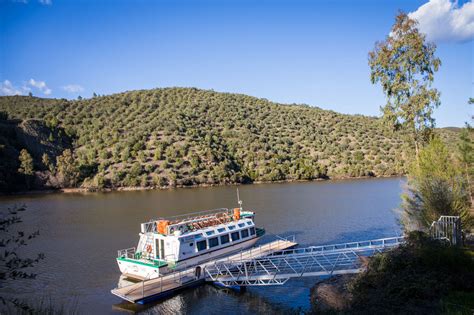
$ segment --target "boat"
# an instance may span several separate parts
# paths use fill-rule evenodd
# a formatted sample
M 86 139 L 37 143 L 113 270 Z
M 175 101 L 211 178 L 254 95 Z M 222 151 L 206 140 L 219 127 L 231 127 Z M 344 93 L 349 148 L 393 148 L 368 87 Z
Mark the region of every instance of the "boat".
M 155 219 L 141 224 L 138 246 L 118 251 L 117 262 L 123 278 L 134 280 L 143 280 L 156 278 L 162 275 L 194 266 L 209 260 L 220 258 L 253 246 L 265 233 L 264 229 L 256 227 L 254 221 L 255 213 L 251 211 L 243 211 L 242 203 L 239 199 L 240 207 L 231 209 L 225 208 L 198 212 L 172 217 Z

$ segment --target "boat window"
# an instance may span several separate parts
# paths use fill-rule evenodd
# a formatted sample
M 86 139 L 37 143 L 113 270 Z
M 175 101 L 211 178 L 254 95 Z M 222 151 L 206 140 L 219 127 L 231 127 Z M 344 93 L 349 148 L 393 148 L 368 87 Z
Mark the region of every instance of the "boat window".
M 233 225 L 231 225 L 229 226 L 228 227 L 229 230 L 234 230 L 235 228 L 235 226 Z
M 221 233 L 225 231 L 225 228 L 220 228 L 217 230 L 220 234 Z
M 223 235 L 220 237 L 220 241 L 222 245 L 223 244 L 229 243 L 229 235 L 227 234 Z
M 249 225 L 252 225 L 252 223 L 253 222 L 249 221 L 248 220 L 247 225 L 251 226 Z
M 211 231 L 207 231 L 206 234 L 209 235 L 213 235 L 214 233 L 214 232 L 212 229 Z
M 214 247 L 219 245 L 218 237 L 213 237 L 215 238 L 211 238 L 207 241 L 209 242 L 209 247 L 211 247 L 209 248 Z
M 243 227 L 246 225 L 243 223 L 238 224 L 239 227 Z
M 194 244 L 195 243 L 189 243 L 189 245 L 191 248 Z
M 231 237 L 232 241 L 236 241 L 240 239 L 240 236 L 238 231 L 236 232 L 231 233 Z
M 255 227 L 251 227 L 250 229 L 250 233 L 251 235 L 255 235 Z
M 206 245 L 206 240 L 202 240 L 204 241 L 199 241 L 196 243 L 197 247 L 197 250 L 200 251 L 205 250 L 207 246 Z
M 248 237 L 249 236 L 249 232 L 248 229 L 243 229 L 245 230 L 241 230 L 241 237 L 244 238 Z

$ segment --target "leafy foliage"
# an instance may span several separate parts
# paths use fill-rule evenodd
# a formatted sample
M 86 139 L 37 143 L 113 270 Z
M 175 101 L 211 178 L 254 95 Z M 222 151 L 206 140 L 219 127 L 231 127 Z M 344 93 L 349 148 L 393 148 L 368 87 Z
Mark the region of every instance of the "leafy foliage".
M 408 175 L 408 179 L 410 194 L 403 194 L 403 206 L 402 221 L 407 229 L 425 229 L 430 226 L 432 222 L 436 220 L 442 215 L 453 215 L 460 216 L 465 228 L 469 228 L 473 223 L 469 211 L 471 205 L 469 195 L 469 184 L 459 165 L 450 153 L 445 145 L 439 138 L 436 137 L 431 140 L 429 144 L 420 151 L 418 160 L 413 162 Z
M 65 135 L 65 131 L 61 128 L 57 126 L 53 127 L 50 121 L 32 120 L 21 120 L 10 118 L 7 114 L 1 115 L 5 118 L 0 120 L 0 192 L 5 192 L 18 191 L 30 189 L 41 189 L 45 187 L 56 187 L 52 173 L 55 172 L 53 162 L 56 156 L 61 154 L 65 149 L 71 147 L 71 139 Z M 50 136 L 55 139 L 50 141 Z
M 63 187 L 74 187 L 76 184 L 79 177 L 79 171 L 76 165 L 75 160 L 72 153 L 70 149 L 66 149 L 61 156 L 57 157 L 56 167 L 58 176 L 59 176 L 62 183 Z
M 474 136 L 474 129 L 467 122 L 466 125 L 463 129 L 459 135 L 458 148 L 459 156 L 459 160 L 464 171 L 465 177 L 468 184 L 470 188 L 469 191 L 469 195 L 471 203 L 471 208 L 474 207 L 473 192 L 474 188 L 471 179 L 474 173 L 474 152 L 472 144 Z M 470 105 L 474 104 L 474 99 L 470 98 L 468 102 Z M 474 120 L 474 117 L 471 117 L 471 121 Z
M 360 273 L 350 285 L 350 290 L 353 296 L 352 304 L 349 313 L 397 314 L 428 314 L 439 313 L 441 306 L 440 302 L 441 298 L 454 291 L 465 292 L 472 292 L 474 288 L 474 260 L 463 250 L 429 238 L 428 236 L 421 232 L 411 232 L 407 237 L 407 243 L 391 251 L 374 256 L 370 261 L 365 272 Z
M 20 166 L 21 167 L 17 170 L 21 173 L 25 175 L 29 175 L 29 176 L 33 175 L 33 160 L 31 156 L 26 149 L 22 149 L 19 156 Z
M 440 59 L 435 56 L 436 45 L 425 42 L 425 35 L 419 32 L 416 21 L 409 18 L 407 14 L 402 12 L 398 15 L 390 33 L 385 41 L 377 43 L 373 51 L 369 52 L 369 65 L 371 69 L 371 79 L 372 83 L 380 82 L 387 99 L 387 104 L 382 108 L 384 119 L 397 129 L 403 127 L 410 131 L 411 139 L 418 154 L 418 145 L 426 140 L 426 136 L 434 125 L 434 120 L 432 116 L 433 109 L 439 105 L 439 93 L 435 88 L 431 88 L 435 73 L 441 64 Z

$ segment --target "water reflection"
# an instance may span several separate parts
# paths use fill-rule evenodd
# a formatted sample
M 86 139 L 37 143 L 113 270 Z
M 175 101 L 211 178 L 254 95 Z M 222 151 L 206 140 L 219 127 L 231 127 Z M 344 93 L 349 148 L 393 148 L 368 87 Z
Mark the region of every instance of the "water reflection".
M 145 305 L 140 305 L 124 302 L 114 305 L 112 309 L 134 313 L 153 314 L 175 314 L 179 313 L 186 314 L 222 314 L 222 308 L 225 308 L 225 314 L 242 314 L 254 312 L 270 314 L 286 314 L 297 313 L 298 310 L 277 305 L 268 300 L 257 293 L 249 290 L 245 292 L 238 292 L 228 289 L 219 288 L 209 284 L 206 284 L 193 289 L 187 290 L 180 294 L 164 301 L 152 303 Z M 210 300 L 216 301 L 209 304 Z

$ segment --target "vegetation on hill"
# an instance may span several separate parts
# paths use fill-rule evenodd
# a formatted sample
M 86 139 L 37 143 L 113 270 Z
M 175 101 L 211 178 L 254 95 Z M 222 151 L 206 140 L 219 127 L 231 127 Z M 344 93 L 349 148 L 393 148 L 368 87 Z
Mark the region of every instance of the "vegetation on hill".
M 74 139 L 69 168 L 70 178 L 66 181 L 60 181 L 62 186 L 79 186 L 90 188 L 141 186 L 165 186 L 231 183 L 246 183 L 256 181 L 307 180 L 330 177 L 344 177 L 396 175 L 405 173 L 406 149 L 399 135 L 382 128 L 378 119 L 358 115 L 350 116 L 303 105 L 283 105 L 248 96 L 187 88 L 160 89 L 136 91 L 72 101 L 61 99 L 44 99 L 32 97 L 14 96 L 0 98 L 0 111 L 6 112 L 11 118 L 24 120 L 33 119 L 44 121 L 47 126 L 61 128 L 67 136 Z
M 5 191 L 12 191 L 41 188 L 49 186 L 58 186 L 55 180 L 54 171 L 54 161 L 58 155 L 62 154 L 63 150 L 70 148 L 72 144 L 70 139 L 65 134 L 64 130 L 56 126 L 47 126 L 43 121 L 37 120 L 17 120 L 9 119 L 5 113 L 0 113 L 0 192 Z

